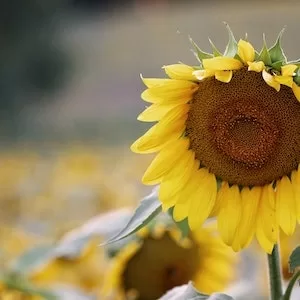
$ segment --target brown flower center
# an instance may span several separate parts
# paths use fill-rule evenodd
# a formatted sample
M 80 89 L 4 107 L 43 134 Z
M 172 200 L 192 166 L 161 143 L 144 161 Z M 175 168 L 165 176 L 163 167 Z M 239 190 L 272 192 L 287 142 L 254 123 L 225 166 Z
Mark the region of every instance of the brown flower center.
M 191 248 L 184 248 L 180 246 L 166 233 L 161 239 L 156 239 L 150 238 L 146 238 L 142 247 L 129 262 L 123 275 L 123 287 L 126 293 L 138 295 L 133 299 L 144 300 L 150 300 L 157 299 L 163 295 L 166 292 L 176 286 L 183 285 L 193 278 L 194 275 L 197 270 L 199 256 L 197 248 L 194 244 Z
M 191 141 L 191 147 L 195 152 L 202 165 L 206 167 L 218 177 L 232 184 L 237 184 L 243 186 L 263 185 L 290 174 L 292 170 L 296 169 L 300 160 L 300 105 L 289 87 L 282 86 L 279 92 L 267 85 L 262 78 L 261 73 L 249 72 L 245 68 L 235 72 L 231 82 L 226 84 L 210 78 L 200 83 L 199 88 L 192 101 L 188 119 L 186 133 Z

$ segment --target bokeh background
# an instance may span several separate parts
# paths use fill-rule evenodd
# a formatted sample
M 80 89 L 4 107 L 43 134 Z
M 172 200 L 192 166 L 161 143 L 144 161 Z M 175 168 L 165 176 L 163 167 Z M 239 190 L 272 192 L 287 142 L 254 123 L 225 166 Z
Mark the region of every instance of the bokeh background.
M 293 60 L 299 57 L 298 27 L 300 2 L 296 0 L 233 1 L 215 0 L 206 1 L 144 0 L 125 1 L 117 0 L 26 0 L 3 0 L 0 4 L 0 219 L 2 228 L 11 228 L 37 235 L 42 239 L 56 238 L 93 217 L 110 210 L 125 207 L 135 207 L 140 199 L 150 192 L 150 188 L 142 185 L 140 179 L 152 156 L 138 156 L 130 152 L 129 145 L 148 127 L 135 119 L 146 105 L 139 99 L 143 88 L 139 74 L 149 77 L 163 76 L 162 66 L 180 61 L 194 66 L 198 62 L 190 51 L 189 36 L 206 51 L 210 51 L 208 37 L 212 39 L 218 48 L 224 49 L 227 41 L 227 34 L 223 21 L 228 22 L 237 38 L 244 37 L 246 32 L 256 48 L 262 47 L 262 33 L 266 34 L 267 43 L 271 47 L 282 27 L 287 26 L 282 42 L 288 59 Z M 2 259 L 6 259 L 16 246 L 14 245 L 2 253 Z M 6 245 L 9 234 L 4 229 L 1 244 Z

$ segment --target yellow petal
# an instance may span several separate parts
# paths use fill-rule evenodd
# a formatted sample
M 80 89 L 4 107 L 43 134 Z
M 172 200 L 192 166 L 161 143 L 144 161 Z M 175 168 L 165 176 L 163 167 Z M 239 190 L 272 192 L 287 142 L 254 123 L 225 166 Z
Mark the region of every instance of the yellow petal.
M 262 248 L 267 252 L 265 253 L 271 254 L 274 247 L 275 243 L 269 240 L 263 232 L 261 227 L 257 227 L 256 232 L 256 236 L 257 240 Z
M 220 56 L 216 57 L 207 59 L 203 59 L 203 61 L 202 61 L 204 69 L 211 70 L 220 70 L 218 71 L 227 70 L 237 70 L 241 68 L 242 68 L 243 64 L 238 60 L 230 57 L 225 57 Z
M 163 202 L 167 202 L 171 198 L 172 198 L 183 189 L 194 169 L 195 163 L 195 153 L 190 150 L 185 152 L 179 161 L 173 167 L 170 171 L 163 179 L 160 185 L 159 194 L 159 199 Z
M 174 83 L 174 81 L 170 79 L 164 78 L 144 78 L 141 74 L 141 78 L 143 82 L 147 87 L 147 88 L 151 88 L 155 87 L 162 86 Z
M 262 72 L 264 70 L 265 66 L 263 62 L 261 61 L 256 62 L 248 63 L 248 71 Z
M 164 175 L 172 169 L 174 165 L 180 158 L 188 149 L 189 145 L 189 139 L 185 138 L 181 138 L 170 143 L 158 153 L 146 171 L 141 181 L 145 184 L 149 184 L 151 185 L 159 183 Z
M 188 215 L 189 210 L 191 202 L 192 196 L 195 192 L 199 183 L 198 177 L 196 176 L 200 164 L 201 163 L 197 162 L 194 167 L 193 172 L 192 170 L 190 178 L 188 181 L 185 186 L 176 197 L 176 203 L 174 207 L 173 216 L 175 221 L 179 222 L 186 218 Z
M 132 144 L 130 148 L 132 152 L 143 154 L 153 153 L 158 151 L 162 149 L 170 142 L 179 139 L 183 133 L 185 129 L 185 119 L 179 120 L 175 122 L 169 127 L 164 130 L 158 130 L 158 123 L 152 127 L 141 137 Z
M 287 86 L 291 88 L 292 88 L 293 84 L 293 78 L 290 76 L 285 76 L 275 75 L 274 77 L 275 81 L 279 83 Z
M 193 73 L 196 78 L 201 81 L 202 80 L 206 78 L 207 78 L 211 77 L 215 75 L 215 71 L 213 70 L 196 70 L 198 71 L 194 71 Z
M 215 74 L 215 78 L 220 81 L 225 83 L 229 83 L 231 80 L 233 73 L 232 71 L 216 71 Z
M 292 89 L 295 96 L 298 101 L 300 101 L 300 86 L 299 86 L 294 82 L 292 86 Z
M 251 190 L 247 187 L 242 189 L 241 196 L 241 200 L 243 204 L 242 207 L 242 215 L 239 226 L 238 230 L 239 234 L 239 240 L 241 249 L 245 247 L 247 243 L 252 240 L 253 235 L 254 235 L 257 217 L 257 213 L 261 192 L 261 187 L 253 187 Z
M 221 235 L 223 240 L 227 245 L 231 246 L 233 242 L 241 216 L 241 208 L 242 206 L 241 197 L 238 186 L 235 185 L 231 187 L 228 186 L 228 182 L 222 186 L 220 192 L 219 190 L 220 195 L 220 199 L 221 205 L 219 213 L 217 218 L 218 224 L 218 229 Z
M 260 200 L 257 219 L 257 226 L 255 227 L 260 227 L 267 239 L 274 243 L 277 243 L 279 235 L 279 230 L 276 218 L 275 201 L 275 193 L 272 184 L 270 184 L 262 187 L 261 199 Z
M 176 106 L 167 113 L 158 123 L 148 130 L 145 134 L 132 144 L 131 149 L 133 152 L 140 153 L 152 153 L 158 151 L 164 147 L 168 142 L 178 139 L 182 134 L 185 128 L 185 124 L 187 117 L 187 113 L 189 110 L 189 105 L 185 104 Z
M 300 223 L 300 174 L 299 167 L 297 168 L 299 169 L 292 172 L 291 180 L 293 188 L 295 200 L 296 206 L 296 215 L 298 223 Z
M 158 121 L 163 117 L 167 114 L 166 113 L 176 106 L 176 104 L 163 105 L 159 104 L 152 104 L 152 105 L 146 108 L 137 118 L 137 120 L 145 122 L 153 122 Z
M 184 64 L 171 64 L 173 65 L 168 65 L 163 67 L 163 68 L 168 76 L 172 79 L 187 80 L 195 81 L 196 79 L 196 78 L 193 74 L 193 72 L 196 70 L 192 67 Z
M 274 88 L 277 92 L 280 90 L 280 82 L 279 84 L 276 80 L 275 82 L 274 76 L 273 76 L 267 72 L 268 71 L 263 70 L 262 73 L 263 78 L 266 83 L 270 86 Z
M 188 219 L 189 227 L 193 230 L 200 228 L 200 227 L 208 217 L 214 205 L 216 199 L 217 189 L 217 184 L 215 176 L 213 174 L 209 173 L 207 169 L 202 168 L 197 171 L 196 176 L 198 179 L 198 187 L 191 196 L 191 201 L 188 215 Z
M 295 71 L 298 67 L 296 65 L 290 64 L 292 65 L 285 65 L 281 67 L 281 75 L 284 76 L 293 76 L 295 73 Z
M 281 180 L 278 180 L 277 184 L 275 197 L 276 205 L 276 213 L 277 221 L 279 225 L 285 234 L 289 236 L 293 234 L 295 229 L 296 223 L 296 205 L 292 185 L 288 177 L 284 176 Z
M 198 88 L 197 84 L 190 81 L 168 79 L 171 80 L 162 85 L 157 86 L 147 89 L 141 94 L 141 98 L 146 102 L 162 104 L 181 104 L 186 103 L 192 99 L 194 93 Z
M 255 51 L 252 45 L 248 42 L 241 39 L 238 43 L 238 54 L 240 58 L 241 58 L 244 63 L 251 62 L 253 62 L 255 58 Z

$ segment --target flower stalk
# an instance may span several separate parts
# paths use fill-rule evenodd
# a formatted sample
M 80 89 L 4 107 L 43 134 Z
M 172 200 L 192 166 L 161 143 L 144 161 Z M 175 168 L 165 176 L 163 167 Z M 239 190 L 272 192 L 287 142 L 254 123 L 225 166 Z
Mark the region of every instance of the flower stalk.
M 280 300 L 282 297 L 283 292 L 282 291 L 282 278 L 281 269 L 279 248 L 278 244 L 275 244 L 273 250 L 271 254 L 268 254 L 268 263 L 269 277 L 270 297 L 271 300 Z

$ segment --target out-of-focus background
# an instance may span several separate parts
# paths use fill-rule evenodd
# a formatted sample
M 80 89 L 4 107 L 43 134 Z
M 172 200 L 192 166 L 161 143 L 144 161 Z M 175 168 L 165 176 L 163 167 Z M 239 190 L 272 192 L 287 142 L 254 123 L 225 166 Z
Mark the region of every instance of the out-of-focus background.
M 257 49 L 262 47 L 262 33 L 266 34 L 267 43 L 271 47 L 282 27 L 288 26 L 282 40 L 286 54 L 290 60 L 300 57 L 299 48 L 298 27 L 300 4 L 298 0 L 232 1 L 216 0 L 204 1 L 146 0 L 123 1 L 119 0 L 3 0 L 0 4 L 0 216 L 1 226 L 29 232 L 46 239 L 59 237 L 69 230 L 100 213 L 123 207 L 135 207 L 140 199 L 149 192 L 150 188 L 142 185 L 140 179 L 152 155 L 142 156 L 130 153 L 129 146 L 148 126 L 137 121 L 136 117 L 146 106 L 139 98 L 143 88 L 140 78 L 140 73 L 148 77 L 163 76 L 162 66 L 180 61 L 196 66 L 197 62 L 190 50 L 189 36 L 206 51 L 210 51 L 208 37 L 212 39 L 218 48 L 224 49 L 227 41 L 227 34 L 223 21 L 227 21 L 238 39 L 246 34 Z M 6 234 L 0 243 L 6 244 Z

